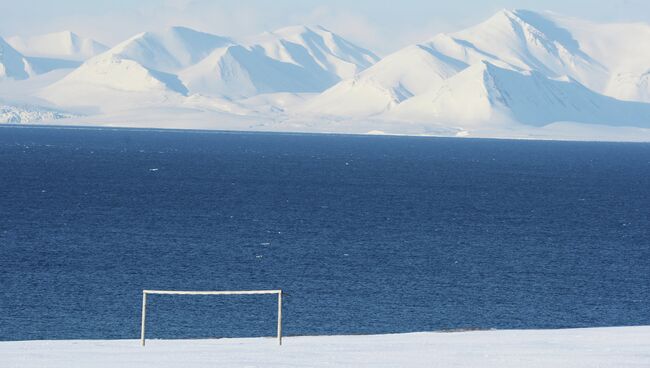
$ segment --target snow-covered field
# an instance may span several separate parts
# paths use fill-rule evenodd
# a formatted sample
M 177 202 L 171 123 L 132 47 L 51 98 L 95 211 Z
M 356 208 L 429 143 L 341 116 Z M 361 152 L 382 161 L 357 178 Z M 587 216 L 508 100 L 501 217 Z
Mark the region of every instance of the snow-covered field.
M 143 349 L 137 340 L 97 341 L 56 341 L 0 342 L 0 364 L 3 368 L 62 367 L 106 368 L 225 367 L 480 367 L 488 368 L 525 367 L 529 368 L 542 367 L 650 367 L 650 327 L 623 327 L 561 330 L 519 330 L 397 334 L 393 335 L 298 337 L 285 338 L 283 347 L 278 346 L 275 339 L 264 338 L 202 340 L 149 340 Z

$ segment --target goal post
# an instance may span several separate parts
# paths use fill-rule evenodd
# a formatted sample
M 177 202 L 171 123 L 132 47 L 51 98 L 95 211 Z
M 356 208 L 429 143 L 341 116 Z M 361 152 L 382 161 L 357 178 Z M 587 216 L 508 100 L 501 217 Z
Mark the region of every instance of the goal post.
M 277 336 L 278 344 L 282 346 L 282 290 L 231 291 L 183 291 L 161 290 L 143 290 L 142 301 L 141 333 L 140 339 L 142 346 L 145 346 L 145 334 L 146 320 L 147 298 L 148 295 L 259 295 L 278 294 Z

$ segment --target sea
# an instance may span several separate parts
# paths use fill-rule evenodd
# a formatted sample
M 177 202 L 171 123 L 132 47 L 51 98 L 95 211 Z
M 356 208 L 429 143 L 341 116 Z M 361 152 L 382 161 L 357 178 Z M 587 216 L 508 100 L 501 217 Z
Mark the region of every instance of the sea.
M 283 290 L 283 329 L 285 335 L 371 334 L 484 329 L 544 329 L 613 326 L 650 325 L 650 144 L 468 139 L 409 137 L 5 126 L 0 129 L 0 340 L 69 339 L 139 339 L 142 290 Z M 152 295 L 148 297 L 147 337 L 163 339 L 274 336 L 278 304 L 275 295 L 223 296 L 184 296 Z

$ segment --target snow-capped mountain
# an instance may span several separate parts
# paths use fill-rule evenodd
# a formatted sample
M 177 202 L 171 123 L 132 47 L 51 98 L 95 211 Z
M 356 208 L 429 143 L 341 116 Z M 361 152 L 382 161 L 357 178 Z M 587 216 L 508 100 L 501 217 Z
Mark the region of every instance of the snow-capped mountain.
M 77 69 L 59 81 L 44 89 L 41 95 L 51 101 L 61 105 L 75 106 L 99 105 L 103 102 L 112 107 L 122 105 L 126 107 L 140 104 L 144 101 L 151 103 L 161 103 L 168 99 L 170 95 L 187 95 L 187 89 L 174 73 L 199 61 L 205 57 L 212 51 L 232 42 L 227 38 L 192 30 L 184 27 L 172 27 L 161 31 L 141 33 L 119 44 L 105 52 L 86 61 Z
M 501 125 L 509 123 L 516 123 L 540 127 L 559 121 L 569 121 L 590 124 L 598 124 L 628 126 L 650 128 L 650 104 L 637 102 L 622 101 L 596 93 L 570 78 L 560 79 L 552 79 L 537 71 L 522 72 L 498 67 L 486 61 L 471 66 L 445 81 L 437 88 L 409 99 L 395 108 L 391 113 L 391 117 L 414 121 L 425 121 L 433 119 L 451 126 L 461 126 L 465 128 L 485 127 L 495 123 Z
M 160 120 L 164 126 L 246 130 L 460 135 L 493 136 L 545 136 L 574 137 L 596 129 L 610 134 L 614 128 L 638 139 L 639 134 L 650 136 L 650 24 L 599 24 L 553 14 L 519 10 L 503 10 L 476 26 L 457 32 L 436 35 L 425 42 L 407 47 L 381 59 L 322 27 L 295 26 L 240 39 L 213 35 L 181 27 L 141 33 L 77 65 L 60 65 L 55 68 L 74 68 L 50 73 L 54 60 L 80 63 L 70 59 L 24 56 L 6 43 L 0 75 L 14 81 L 2 88 L 9 97 L 23 82 L 29 97 L 41 98 L 66 110 L 82 113 L 82 118 L 72 119 L 81 125 L 92 120 L 90 115 L 97 114 L 97 120 L 119 125 L 156 126 Z M 46 74 L 23 81 L 15 81 L 42 73 Z M 39 42 L 31 41 L 33 51 Z
M 86 62 L 62 79 L 42 89 L 39 96 L 60 106 L 73 107 L 95 107 L 101 111 L 106 111 L 127 109 L 139 106 L 143 104 L 162 104 L 170 100 L 187 95 L 187 90 L 176 75 L 147 68 L 135 60 L 123 59 L 115 55 L 103 54 Z
M 181 72 L 180 77 L 191 92 L 204 94 L 239 98 L 252 96 L 263 93 L 288 92 L 321 92 L 344 78 L 349 78 L 379 60 L 374 54 L 347 41 L 335 34 L 321 27 L 287 27 L 274 32 L 269 32 L 244 40 L 240 43 L 215 50 L 212 54 L 199 63 Z
M 551 77 L 570 76 L 594 91 L 618 98 L 625 98 L 625 94 L 616 91 L 617 81 L 628 77 L 628 83 L 647 77 L 650 61 L 650 52 L 643 52 L 650 48 L 650 25 L 640 24 L 598 24 L 565 17 L 550 13 L 540 13 L 524 10 L 503 10 L 479 25 L 456 33 L 437 35 L 428 42 L 406 48 L 384 59 L 374 67 L 375 71 L 364 78 L 379 81 L 381 86 L 401 85 L 417 95 L 416 89 L 426 83 L 414 86 L 408 80 L 425 80 L 431 72 L 445 78 L 454 70 L 458 70 L 485 60 L 495 64 L 518 70 L 535 70 Z M 642 95 L 647 94 L 642 83 L 637 83 L 640 91 L 626 95 Z M 417 56 L 415 50 L 427 51 Z M 408 74 L 400 73 L 400 70 L 410 70 Z M 396 74 L 401 78 L 387 78 Z M 432 68 L 422 67 L 423 62 Z M 382 82 L 387 79 L 390 83 Z
M 650 26 L 637 24 L 602 25 L 563 17 L 549 13 L 539 13 L 523 10 L 504 10 L 477 26 L 455 33 L 437 35 L 428 42 L 407 47 L 387 57 L 355 77 L 341 82 L 308 102 L 300 111 L 325 115 L 362 117 L 383 116 L 407 121 L 413 119 L 463 126 L 475 126 L 489 122 L 501 123 L 508 122 L 541 125 L 559 121 L 640 125 L 647 127 L 650 116 L 644 104 L 622 103 L 614 98 L 649 103 Z M 610 43 L 617 46 L 606 48 Z
M 216 49 L 233 42 L 228 38 L 197 31 L 184 27 L 172 27 L 159 31 L 143 32 L 119 44 L 100 56 L 105 59 L 116 58 L 135 61 L 146 68 L 168 73 L 175 73 L 200 61 Z
M 7 42 L 13 46 L 18 51 L 24 55 L 32 57 L 58 59 L 80 61 L 84 61 L 109 49 L 108 47 L 92 39 L 83 37 L 69 31 L 63 31 L 61 32 L 51 33 L 42 35 L 27 37 L 16 36 L 7 38 Z
M 506 65 L 514 69 L 538 71 L 550 77 L 568 76 L 595 91 L 616 98 L 621 98 L 641 96 L 647 94 L 643 85 L 637 85 L 637 91 L 625 94 L 620 90 L 622 80 L 616 77 L 620 74 L 642 78 L 650 67 L 650 52 L 646 51 L 650 48 L 650 25 L 638 24 L 599 24 L 561 16 L 551 13 L 539 13 L 526 10 L 504 10 L 478 26 L 457 33 L 437 35 L 427 44 L 442 54 L 470 65 L 483 60 L 487 60 L 496 65 Z
M 326 73 L 331 75 L 338 80 L 352 77 L 377 62 L 379 58 L 373 53 L 350 42 L 321 26 L 310 27 L 304 26 L 293 26 L 284 28 L 271 32 L 267 32 L 243 41 L 248 48 L 255 50 L 262 50 L 265 55 L 280 62 L 295 64 L 302 67 L 311 74 L 319 74 Z
M 335 83 L 329 74 L 311 74 L 299 65 L 281 62 L 268 57 L 259 49 L 253 49 L 240 45 L 232 45 L 217 50 L 201 62 L 181 72 L 179 76 L 183 82 L 192 92 L 214 96 L 224 96 L 232 98 L 243 98 L 253 96 L 261 93 L 282 92 L 319 92 Z
M 354 77 L 341 82 L 306 104 L 301 109 L 305 112 L 316 112 L 334 115 L 359 116 L 371 116 L 387 111 L 401 102 L 415 95 L 425 92 L 442 81 L 454 75 L 469 66 L 462 62 L 445 57 L 426 45 L 413 45 L 386 57 L 374 65 Z
M 83 65 L 60 81 L 45 90 L 43 96 L 59 104 L 66 104 L 70 99 L 70 90 L 79 91 L 74 98 L 75 103 L 91 104 L 95 101 L 105 101 L 122 92 L 140 92 L 165 96 L 171 94 L 188 95 L 196 93 L 229 98 L 245 98 L 264 93 L 287 92 L 321 92 L 344 78 L 349 77 L 371 65 L 378 59 L 374 54 L 357 46 L 322 28 L 290 27 L 237 42 L 232 39 L 204 33 L 181 27 L 173 27 L 163 31 L 142 33 L 87 61 Z M 159 101 L 168 97 L 162 97 L 154 100 Z

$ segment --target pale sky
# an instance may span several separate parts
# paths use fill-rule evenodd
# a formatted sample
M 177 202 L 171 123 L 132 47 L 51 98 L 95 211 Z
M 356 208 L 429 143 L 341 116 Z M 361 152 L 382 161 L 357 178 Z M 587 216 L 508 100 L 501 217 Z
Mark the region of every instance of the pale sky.
M 140 32 L 175 25 L 180 25 L 211 33 L 235 37 L 251 35 L 289 25 L 321 25 L 379 54 L 386 54 L 409 44 L 426 40 L 438 33 L 459 30 L 478 23 L 503 8 L 522 8 L 534 10 L 544 10 L 601 22 L 634 21 L 650 22 L 650 0 L 395 0 L 391 1 L 379 0 L 0 0 L 0 36 L 30 35 L 70 29 L 84 36 L 92 37 L 110 46 Z

